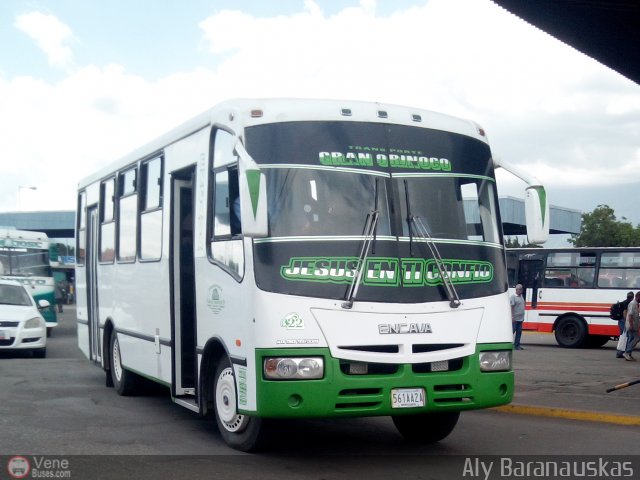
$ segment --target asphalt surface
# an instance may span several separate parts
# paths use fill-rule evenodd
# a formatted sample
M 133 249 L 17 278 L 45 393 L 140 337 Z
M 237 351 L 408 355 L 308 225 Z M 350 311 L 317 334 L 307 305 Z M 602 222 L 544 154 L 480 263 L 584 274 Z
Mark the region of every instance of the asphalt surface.
M 634 416 L 640 426 L 640 383 L 606 394 L 606 389 L 640 378 L 640 361 L 631 362 L 615 357 L 616 342 L 610 341 L 604 347 L 593 349 L 567 349 L 558 347 L 552 334 L 547 334 L 524 332 L 523 337 L 524 350 L 514 352 L 514 358 L 516 377 L 516 387 L 513 405 L 565 410 L 590 413 L 596 416 Z M 539 410 L 531 409 L 531 413 L 542 414 Z M 636 353 L 635 357 L 640 358 L 640 353 Z

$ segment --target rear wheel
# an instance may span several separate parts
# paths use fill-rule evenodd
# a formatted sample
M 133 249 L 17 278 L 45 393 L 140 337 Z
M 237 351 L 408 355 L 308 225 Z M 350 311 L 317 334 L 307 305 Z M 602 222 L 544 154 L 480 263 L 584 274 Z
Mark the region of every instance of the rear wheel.
M 580 348 L 585 344 L 587 337 L 587 329 L 585 323 L 578 317 L 571 315 L 561 319 L 557 324 L 555 328 L 555 337 L 558 344 L 563 347 L 568 348 Z
M 226 355 L 220 361 L 217 366 L 214 378 L 214 409 L 216 423 L 223 439 L 229 446 L 235 449 L 246 452 L 259 450 L 264 441 L 264 431 L 262 419 L 238 413 L 237 393 L 233 369 Z
M 432 443 L 440 441 L 449 435 L 455 427 L 459 418 L 460 412 L 439 412 L 414 415 L 393 416 L 392 419 L 395 425 L 398 430 L 406 440 L 415 443 Z
M 47 327 L 46 331 L 46 335 L 47 337 L 51 337 L 53 329 L 53 327 Z
M 140 382 L 140 377 L 136 374 L 125 369 L 122 365 L 121 358 L 120 347 L 116 332 L 114 331 L 111 336 L 110 341 L 110 372 L 114 388 L 115 388 L 119 395 L 126 396 L 134 395 L 138 390 Z

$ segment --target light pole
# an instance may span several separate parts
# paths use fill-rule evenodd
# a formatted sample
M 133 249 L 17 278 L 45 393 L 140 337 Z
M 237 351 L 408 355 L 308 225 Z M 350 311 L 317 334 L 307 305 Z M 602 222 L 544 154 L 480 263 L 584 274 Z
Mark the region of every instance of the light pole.
M 33 190 L 37 190 L 37 187 L 33 186 L 18 186 L 18 211 L 21 211 L 21 190 L 24 189 Z

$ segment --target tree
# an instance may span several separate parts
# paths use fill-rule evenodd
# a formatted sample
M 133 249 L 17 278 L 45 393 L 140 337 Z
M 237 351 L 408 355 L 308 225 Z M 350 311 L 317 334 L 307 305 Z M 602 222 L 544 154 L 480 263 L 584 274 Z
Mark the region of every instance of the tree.
M 542 248 L 542 246 L 537 244 L 527 243 L 526 242 L 520 243 L 520 242 L 517 236 L 513 238 L 511 237 L 506 237 L 504 243 L 506 248 Z
M 579 234 L 573 234 L 569 241 L 576 247 L 621 247 L 640 246 L 640 227 L 635 227 L 629 222 L 617 220 L 613 209 L 607 205 L 598 205 L 593 211 L 582 215 L 582 226 Z M 627 218 L 622 217 L 624 221 Z

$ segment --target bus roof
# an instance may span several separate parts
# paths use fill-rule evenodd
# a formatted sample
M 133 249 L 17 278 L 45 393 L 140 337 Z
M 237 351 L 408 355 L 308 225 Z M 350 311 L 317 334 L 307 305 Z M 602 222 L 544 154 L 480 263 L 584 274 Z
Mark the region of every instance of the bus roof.
M 0 238 L 22 239 L 27 240 L 33 240 L 48 241 L 48 237 L 45 233 L 41 232 L 28 231 L 24 230 L 8 229 L 0 229 Z
M 423 109 L 374 102 L 312 99 L 276 98 L 272 99 L 233 99 L 220 103 L 125 156 L 79 182 L 81 188 L 153 154 L 191 134 L 215 124 L 219 124 L 232 129 L 236 128 L 238 134 L 246 127 L 260 124 L 299 121 L 342 121 L 387 123 L 421 127 L 451 132 L 471 137 L 488 144 L 484 130 L 475 122 Z

